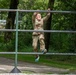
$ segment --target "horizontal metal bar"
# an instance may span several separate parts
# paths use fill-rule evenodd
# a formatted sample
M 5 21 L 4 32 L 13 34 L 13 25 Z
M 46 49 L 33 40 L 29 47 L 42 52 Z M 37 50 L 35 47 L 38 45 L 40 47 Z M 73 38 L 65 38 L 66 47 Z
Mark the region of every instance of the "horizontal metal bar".
M 16 52 L 0 52 L 0 54 L 16 54 Z
M 16 29 L 0 29 L 0 31 L 7 32 L 13 32 L 14 31 L 15 33 Z
M 49 32 L 56 33 L 76 33 L 76 31 L 68 30 L 25 30 L 17 29 L 19 30 L 13 29 L 0 29 L 0 31 L 2 31 L 6 32 L 4 31 L 9 32 L 13 32 L 17 31 L 22 32 L 44 32 L 51 33 Z
M 36 55 L 34 54 L 43 55 L 76 55 L 76 53 L 48 53 L 44 54 L 41 52 L 18 52 L 18 54 L 29 54 Z
M 44 54 L 41 52 L 16 52 L 18 53 L 14 52 L 0 52 L 0 54 L 19 54 L 32 55 L 37 55 L 35 54 L 42 55 L 76 55 L 76 53 L 49 53 L 49 52 L 45 54 Z
M 66 13 L 76 14 L 76 11 L 63 11 L 59 10 L 61 11 L 57 10 L 59 11 L 55 10 L 50 10 L 52 11 L 44 10 L 26 10 L 14 9 L 0 9 L 0 11 L 9 11 L 13 12 L 17 11 L 22 12 L 45 12 L 58 13 L 64 13 L 68 14 Z
M 69 31 L 71 30 L 17 30 L 20 32 L 45 32 L 50 33 L 48 32 L 60 33 L 76 33 L 76 31 L 71 31 L 73 30 Z

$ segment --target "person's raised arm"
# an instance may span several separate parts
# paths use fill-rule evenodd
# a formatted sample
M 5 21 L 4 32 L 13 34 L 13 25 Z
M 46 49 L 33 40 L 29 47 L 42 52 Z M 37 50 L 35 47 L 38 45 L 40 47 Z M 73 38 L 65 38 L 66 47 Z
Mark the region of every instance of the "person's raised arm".
M 47 14 L 43 19 L 44 21 L 48 20 L 48 19 L 50 16 L 50 12 L 47 12 Z M 50 11 L 50 8 L 48 8 L 48 11 Z
M 35 21 L 35 18 L 37 14 L 37 12 L 34 12 L 32 16 L 32 23 L 36 22 Z

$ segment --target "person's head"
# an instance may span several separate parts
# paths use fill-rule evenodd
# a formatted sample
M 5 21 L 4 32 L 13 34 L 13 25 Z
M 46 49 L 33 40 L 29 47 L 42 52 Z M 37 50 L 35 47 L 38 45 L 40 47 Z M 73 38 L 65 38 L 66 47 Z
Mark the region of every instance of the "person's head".
M 39 13 L 37 13 L 36 18 L 37 20 L 41 20 L 41 14 Z

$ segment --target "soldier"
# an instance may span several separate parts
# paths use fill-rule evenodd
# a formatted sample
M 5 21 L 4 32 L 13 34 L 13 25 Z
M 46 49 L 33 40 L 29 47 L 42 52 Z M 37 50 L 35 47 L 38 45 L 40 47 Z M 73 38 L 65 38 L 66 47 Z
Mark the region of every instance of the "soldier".
M 34 30 L 45 30 L 43 28 L 44 22 L 46 22 L 50 16 L 50 12 L 48 12 L 46 16 L 42 18 L 41 14 L 38 12 L 34 12 L 33 16 L 32 17 L 32 21 Z M 42 51 L 44 55 L 47 51 L 45 48 L 44 36 L 44 32 L 33 32 L 32 36 L 33 40 L 32 46 L 33 46 L 35 52 L 38 52 L 37 47 L 38 40 L 39 40 L 40 46 L 41 53 Z M 35 60 L 36 62 L 39 61 L 39 55 L 36 55 L 36 59 Z M 49 8 L 48 11 L 50 10 Z

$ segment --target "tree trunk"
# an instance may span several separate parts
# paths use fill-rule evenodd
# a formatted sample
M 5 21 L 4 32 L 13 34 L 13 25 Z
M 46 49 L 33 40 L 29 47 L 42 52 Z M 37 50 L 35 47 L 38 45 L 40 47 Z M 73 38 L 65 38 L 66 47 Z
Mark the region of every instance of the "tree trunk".
M 45 47 L 47 50 L 48 51 L 49 50 L 50 40 L 50 33 L 45 33 Z M 52 12 L 49 19 L 48 19 L 44 29 L 47 30 L 51 30 L 51 26 L 52 16 Z M 54 0 L 49 0 L 48 5 L 48 9 L 49 7 L 52 11 L 54 4 Z
M 72 33 L 72 38 L 71 36 L 72 45 L 69 47 L 70 49 L 69 48 L 70 52 L 76 52 L 76 34 L 74 33 Z M 76 15 L 74 15 L 74 23 L 71 28 L 71 30 L 76 31 Z
M 16 13 L 17 12 L 9 12 L 8 15 L 6 23 L 6 27 L 4 28 L 9 29 L 14 29 L 14 24 Z M 11 0 L 10 3 L 10 8 L 8 9 L 17 9 L 17 8 L 19 1 L 20 0 Z M 6 42 L 9 42 L 12 38 L 13 37 L 13 33 L 11 32 L 5 32 L 4 38 Z

